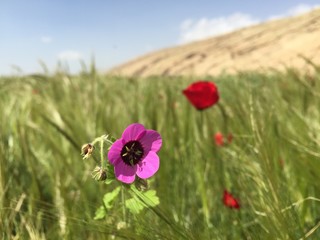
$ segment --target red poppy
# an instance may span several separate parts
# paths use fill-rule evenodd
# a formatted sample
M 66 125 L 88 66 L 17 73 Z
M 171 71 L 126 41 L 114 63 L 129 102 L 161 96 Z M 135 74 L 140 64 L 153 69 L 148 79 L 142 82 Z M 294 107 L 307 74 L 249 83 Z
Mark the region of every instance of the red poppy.
M 240 207 L 240 205 L 238 199 L 234 198 L 227 190 L 224 190 L 223 203 L 226 206 L 230 208 L 239 209 Z
M 228 134 L 227 138 L 227 142 L 226 143 L 225 137 L 221 132 L 217 132 L 214 136 L 214 139 L 217 146 L 222 146 L 227 143 L 230 144 L 232 142 L 233 136 L 232 134 Z
M 219 98 L 218 90 L 216 86 L 213 82 L 203 81 L 199 81 L 189 85 L 184 91 L 183 89 L 183 93 L 187 98 L 193 106 L 199 110 L 203 110 L 210 107 L 211 106 L 218 102 Z
M 219 132 L 215 134 L 214 139 L 215 137 L 215 142 L 217 146 L 223 146 L 224 142 L 224 139 L 222 138 L 224 138 L 222 133 Z

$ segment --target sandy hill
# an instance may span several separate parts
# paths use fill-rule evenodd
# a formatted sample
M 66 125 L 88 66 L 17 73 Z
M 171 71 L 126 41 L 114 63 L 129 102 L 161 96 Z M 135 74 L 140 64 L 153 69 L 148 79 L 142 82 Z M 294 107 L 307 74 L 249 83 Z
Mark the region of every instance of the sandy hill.
M 271 68 L 280 70 L 289 67 L 295 67 L 303 70 L 307 69 L 305 60 L 300 56 L 302 55 L 316 63 L 320 63 L 320 9 L 318 9 L 303 15 L 267 22 L 261 24 L 239 30 L 223 35 L 175 47 L 165 49 L 142 56 L 136 59 L 112 69 L 107 73 L 129 76 L 140 76 L 144 77 L 152 75 L 191 75 L 195 76 L 216 75 L 222 72 L 232 73 L 237 71 L 254 70 L 263 70 Z

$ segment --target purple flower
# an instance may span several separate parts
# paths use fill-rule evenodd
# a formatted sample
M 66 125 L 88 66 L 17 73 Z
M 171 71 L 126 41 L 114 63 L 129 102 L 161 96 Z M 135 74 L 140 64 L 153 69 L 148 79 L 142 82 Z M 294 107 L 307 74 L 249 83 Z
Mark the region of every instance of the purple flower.
M 158 131 L 146 129 L 142 124 L 135 123 L 128 126 L 124 131 L 121 138 L 115 141 L 112 145 L 108 153 L 108 158 L 111 164 L 114 165 L 114 169 L 115 175 L 118 180 L 128 184 L 134 182 L 136 175 L 142 179 L 146 179 L 154 175 L 158 171 L 160 162 L 157 152 L 160 150 L 162 143 L 162 139 Z

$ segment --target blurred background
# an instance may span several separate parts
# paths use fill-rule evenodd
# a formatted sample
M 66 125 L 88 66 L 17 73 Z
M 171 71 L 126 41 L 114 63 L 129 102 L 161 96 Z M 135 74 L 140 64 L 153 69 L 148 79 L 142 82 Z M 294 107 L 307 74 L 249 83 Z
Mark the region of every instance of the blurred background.
M 0 2 L 0 56 L 0 75 L 7 75 L 20 70 L 28 74 L 42 71 L 40 61 L 44 62 L 50 71 L 55 71 L 58 62 L 71 72 L 75 73 L 81 69 L 80 60 L 88 64 L 91 60 L 95 59 L 97 69 L 102 72 L 146 53 L 168 47 L 172 47 L 232 31 L 244 27 L 270 20 L 297 15 L 307 12 L 317 7 L 319 2 L 315 0 L 289 0 L 279 1 L 273 0 L 260 2 L 247 0 L 243 1 L 228 0 L 220 2 L 207 0 L 191 1 L 171 1 L 167 0 L 152 2 L 146 0 L 130 1 L 108 1 L 96 0 L 92 2 L 82 0 L 58 1 L 42 0 L 35 0 L 25 1 L 14 0 Z

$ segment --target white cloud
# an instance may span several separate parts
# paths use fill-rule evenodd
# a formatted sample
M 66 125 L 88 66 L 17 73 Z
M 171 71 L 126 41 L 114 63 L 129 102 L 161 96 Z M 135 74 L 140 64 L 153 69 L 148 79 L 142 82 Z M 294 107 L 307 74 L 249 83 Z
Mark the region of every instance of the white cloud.
M 72 50 L 67 50 L 62 52 L 61 51 L 58 55 L 58 58 L 61 60 L 68 60 L 72 61 L 73 60 L 77 60 L 82 59 L 82 54 L 80 52 Z
M 46 43 L 50 43 L 54 40 L 50 37 L 48 36 L 43 36 L 40 38 L 41 42 Z
M 273 20 L 280 19 L 282 18 L 295 16 L 303 14 L 313 10 L 320 7 L 320 5 L 313 5 L 303 4 L 299 4 L 289 9 L 283 13 L 281 14 L 271 16 L 266 20 Z
M 225 17 L 214 18 L 210 19 L 206 18 L 203 18 L 199 20 L 188 19 L 182 22 L 180 28 L 181 32 L 180 43 L 184 43 L 197 40 L 203 39 L 209 37 L 218 35 L 233 31 L 237 29 L 255 24 L 256 24 L 260 21 L 247 14 L 239 13 L 235 13 Z
M 231 32 L 235 30 L 262 22 L 262 19 L 258 19 L 248 14 L 240 13 L 235 13 L 228 16 L 224 16 L 216 18 L 207 18 L 205 17 L 197 20 L 191 19 L 187 19 L 182 22 L 180 26 L 180 36 L 179 43 L 185 43 L 223 34 L 226 33 Z M 313 10 L 320 7 L 320 5 L 299 4 L 289 9 L 281 14 L 271 16 L 264 20 L 272 20 L 286 17 L 299 15 Z
M 296 6 L 292 8 L 291 8 L 287 11 L 287 15 L 285 16 L 294 16 L 306 13 L 315 9 L 319 7 L 319 5 L 312 5 L 304 4 L 300 4 Z

